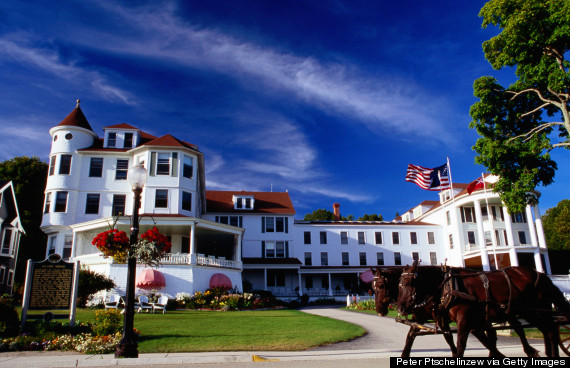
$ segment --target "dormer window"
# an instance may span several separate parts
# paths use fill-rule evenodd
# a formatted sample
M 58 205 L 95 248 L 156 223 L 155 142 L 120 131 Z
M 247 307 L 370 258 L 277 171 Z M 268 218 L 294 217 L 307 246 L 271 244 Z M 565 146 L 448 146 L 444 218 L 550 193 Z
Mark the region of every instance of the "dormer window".
M 133 146 L 133 134 L 134 133 L 126 132 L 124 136 L 124 148 L 132 148 Z
M 117 136 L 116 132 L 109 132 L 107 136 L 107 147 L 115 147 L 116 145 L 116 140 Z
M 233 199 L 234 205 L 234 209 L 239 209 L 252 210 L 254 207 L 254 197 L 252 196 L 234 196 Z

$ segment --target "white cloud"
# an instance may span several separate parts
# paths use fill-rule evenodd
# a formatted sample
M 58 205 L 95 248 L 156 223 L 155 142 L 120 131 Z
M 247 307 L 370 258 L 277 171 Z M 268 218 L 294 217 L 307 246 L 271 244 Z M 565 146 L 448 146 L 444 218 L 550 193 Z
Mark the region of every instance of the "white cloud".
M 108 100 L 114 100 L 119 99 L 124 103 L 130 105 L 134 104 L 133 96 L 130 93 L 112 85 L 99 72 L 87 70 L 77 66 L 72 62 L 64 62 L 55 50 L 25 45 L 29 41 L 20 35 L 15 40 L 5 39 L 0 39 L 0 58 L 7 59 L 27 64 L 54 75 L 63 80 L 73 84 L 83 84 L 86 82 L 91 84 L 95 93 Z
M 446 104 L 406 78 L 397 78 L 385 76 L 369 75 L 352 65 L 342 65 L 335 63 L 325 63 L 314 58 L 296 55 L 235 37 L 215 29 L 198 28 L 187 23 L 176 16 L 175 6 L 144 8 L 121 8 L 112 3 L 104 3 L 105 10 L 123 17 L 125 26 L 132 26 L 134 37 L 119 35 L 106 35 L 105 42 L 101 42 L 101 34 L 85 36 L 85 30 L 81 31 L 82 37 L 75 42 L 90 42 L 89 46 L 121 54 L 127 54 L 174 63 L 183 67 L 205 69 L 218 72 L 239 80 L 248 88 L 263 88 L 275 92 L 286 92 L 325 111 L 343 115 L 352 124 L 362 124 L 376 134 L 395 134 L 404 139 L 415 137 L 429 137 L 435 141 L 447 141 L 450 135 L 439 121 L 446 110 Z

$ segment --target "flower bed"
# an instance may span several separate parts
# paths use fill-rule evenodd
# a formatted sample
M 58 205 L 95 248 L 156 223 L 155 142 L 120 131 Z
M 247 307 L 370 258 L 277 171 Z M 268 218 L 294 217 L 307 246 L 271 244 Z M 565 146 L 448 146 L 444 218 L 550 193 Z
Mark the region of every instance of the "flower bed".
M 225 310 L 223 311 L 240 310 L 246 310 L 272 308 L 285 304 L 279 300 L 274 298 L 270 292 L 261 291 L 250 293 L 239 293 L 234 290 L 230 290 L 226 288 L 212 288 L 202 292 L 198 291 L 192 295 L 188 293 L 177 293 L 176 300 L 179 308 L 190 309 Z

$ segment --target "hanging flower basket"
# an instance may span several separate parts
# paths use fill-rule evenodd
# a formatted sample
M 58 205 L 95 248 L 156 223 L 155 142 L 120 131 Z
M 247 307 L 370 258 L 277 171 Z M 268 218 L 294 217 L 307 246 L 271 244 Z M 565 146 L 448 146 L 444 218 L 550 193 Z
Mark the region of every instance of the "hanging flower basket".
M 96 235 L 92 242 L 102 252 L 105 257 L 111 257 L 116 262 L 121 263 L 125 263 L 129 257 L 134 257 L 139 264 L 151 267 L 158 267 L 161 258 L 171 249 L 171 243 L 166 236 L 160 233 L 156 227 L 153 228 L 142 234 L 139 241 L 131 246 L 127 234 L 123 231 L 114 228 Z
M 122 263 L 126 262 L 129 248 L 130 248 L 129 239 L 125 232 L 114 228 L 100 233 L 93 239 L 92 244 L 97 246 L 98 249 L 103 253 L 105 257 L 111 257 L 117 262 Z

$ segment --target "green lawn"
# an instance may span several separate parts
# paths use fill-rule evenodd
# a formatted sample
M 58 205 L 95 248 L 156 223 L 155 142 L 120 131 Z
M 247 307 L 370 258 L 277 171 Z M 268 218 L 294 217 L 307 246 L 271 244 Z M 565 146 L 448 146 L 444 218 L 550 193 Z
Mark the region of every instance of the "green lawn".
M 139 352 L 143 353 L 164 352 L 244 351 L 249 350 L 302 350 L 321 345 L 350 340 L 366 333 L 364 328 L 345 322 L 292 310 L 268 310 L 266 311 L 242 311 L 230 312 L 202 311 L 169 311 L 166 315 L 160 314 L 140 313 L 135 315 L 135 328 L 140 331 Z M 85 309 L 77 309 L 77 320 L 94 322 L 95 310 Z

